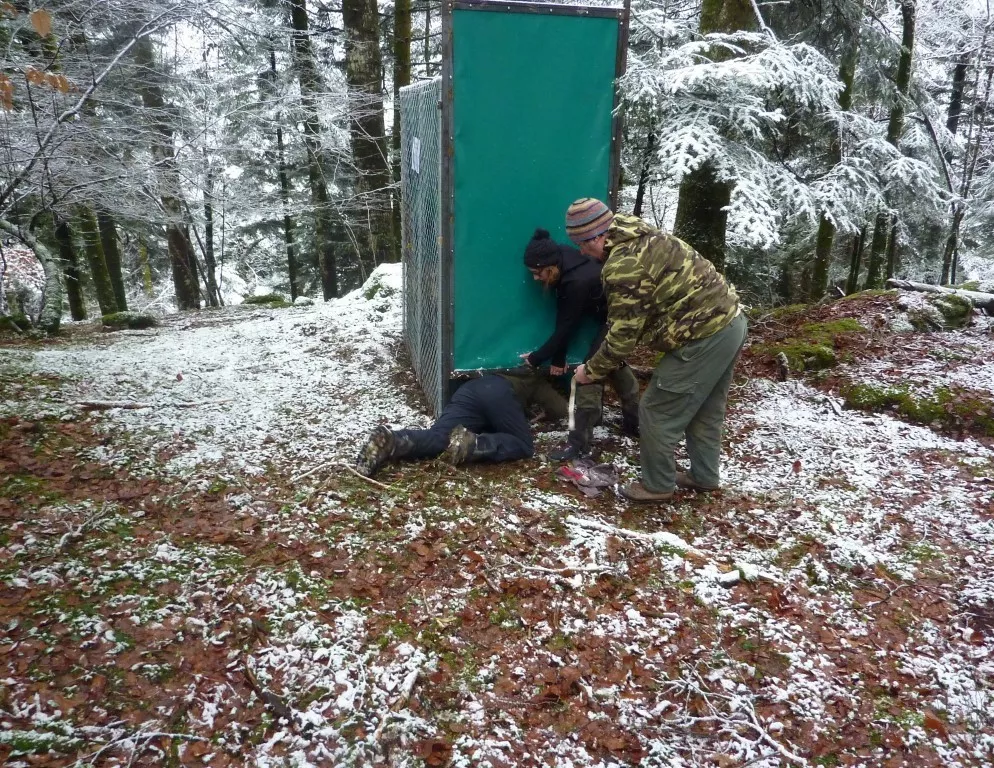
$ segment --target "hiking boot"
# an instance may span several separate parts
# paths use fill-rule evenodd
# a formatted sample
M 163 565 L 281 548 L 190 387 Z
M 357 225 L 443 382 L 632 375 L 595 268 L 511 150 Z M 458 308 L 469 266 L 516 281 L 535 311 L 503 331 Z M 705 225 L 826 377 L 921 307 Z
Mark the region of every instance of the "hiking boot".
M 549 453 L 548 457 L 551 461 L 558 462 L 567 462 L 590 455 L 589 449 L 578 445 L 571 440 L 568 440 L 565 446 L 554 450 Z
M 708 492 L 718 490 L 718 486 L 712 487 L 703 485 L 699 483 L 688 473 L 677 471 L 675 480 L 677 487 L 702 492 Z
M 571 461 L 581 457 L 589 456 L 593 427 L 600 419 L 600 411 L 579 411 L 574 412 L 573 429 L 568 433 L 566 445 L 549 453 L 548 456 L 551 461 L 562 462 Z
M 477 435 L 467 429 L 463 426 L 459 425 L 454 428 L 450 434 L 449 443 L 446 451 L 446 455 L 449 462 L 456 466 L 463 464 L 470 460 L 476 447 Z
M 622 407 L 622 420 L 621 431 L 623 435 L 638 440 L 640 436 L 639 427 L 639 406 L 637 400 L 632 406 Z
M 633 502 L 640 503 L 661 503 L 673 501 L 674 496 L 674 491 L 662 492 L 655 492 L 645 488 L 641 482 L 633 482 L 622 487 L 621 492 L 624 497 Z
M 394 432 L 384 425 L 380 425 L 375 428 L 360 451 L 356 463 L 356 471 L 363 476 L 372 478 L 384 463 L 393 456 L 397 441 Z

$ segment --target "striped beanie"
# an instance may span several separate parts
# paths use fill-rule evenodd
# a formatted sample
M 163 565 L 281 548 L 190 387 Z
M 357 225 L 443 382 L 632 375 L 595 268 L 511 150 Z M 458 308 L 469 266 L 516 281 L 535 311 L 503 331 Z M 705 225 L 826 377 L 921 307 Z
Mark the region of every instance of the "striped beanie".
M 566 232 L 571 241 L 577 244 L 593 239 L 606 232 L 611 224 L 614 214 L 603 202 L 594 198 L 580 198 L 570 205 L 566 213 Z

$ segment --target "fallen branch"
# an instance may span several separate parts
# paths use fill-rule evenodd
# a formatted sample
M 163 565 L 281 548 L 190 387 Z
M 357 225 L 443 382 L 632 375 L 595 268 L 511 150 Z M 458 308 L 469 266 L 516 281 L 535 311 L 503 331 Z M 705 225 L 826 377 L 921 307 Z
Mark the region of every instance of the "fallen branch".
M 892 278 L 886 281 L 887 286 L 900 289 L 927 293 L 956 295 L 970 300 L 973 305 L 984 309 L 989 313 L 994 314 L 994 294 L 920 283 Z
M 295 720 L 293 712 L 287 704 L 277 695 L 262 687 L 246 662 L 243 661 L 243 667 L 249 685 L 264 703 L 267 706 L 272 710 L 278 720 L 283 719 L 289 724 L 293 724 Z
M 643 541 L 655 545 L 667 546 L 685 553 L 694 555 L 701 558 L 704 554 L 691 546 L 680 537 L 665 531 L 660 531 L 653 533 L 645 533 L 624 528 L 620 528 L 596 521 L 569 515 L 566 519 L 567 523 L 575 526 L 639 541 Z
M 174 739 L 188 741 L 209 742 L 207 738 L 190 734 L 161 731 L 146 732 L 140 729 L 134 733 L 128 733 L 121 729 L 114 728 L 109 736 L 110 740 L 93 754 L 79 759 L 72 764 L 73 768 L 80 768 L 84 766 L 95 765 L 103 755 L 118 747 L 125 748 L 131 747 L 131 756 L 127 765 L 133 765 L 138 756 L 145 750 L 150 742 L 156 739 Z
M 110 410 L 114 409 L 133 410 L 168 407 L 183 408 L 189 408 L 227 403 L 230 399 L 189 402 L 167 402 L 145 403 L 130 401 L 78 401 L 76 405 L 85 410 Z
M 389 712 L 384 713 L 382 720 L 374 732 L 372 740 L 374 744 L 378 743 L 386 724 L 390 718 L 390 714 L 399 711 L 408 703 L 421 672 L 421 668 L 417 667 L 409 672 L 403 683 L 399 697 L 390 708 Z
M 98 511 L 88 518 L 75 528 L 69 526 L 69 530 L 61 537 L 56 548 L 57 551 L 61 551 L 65 548 L 72 542 L 82 538 L 86 529 L 94 525 L 100 519 L 108 513 L 106 501 Z

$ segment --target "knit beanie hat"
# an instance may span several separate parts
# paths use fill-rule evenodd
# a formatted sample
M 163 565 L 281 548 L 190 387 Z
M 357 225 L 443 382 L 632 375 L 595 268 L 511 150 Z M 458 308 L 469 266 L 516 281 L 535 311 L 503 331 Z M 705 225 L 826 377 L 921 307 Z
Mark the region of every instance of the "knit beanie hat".
M 612 221 L 614 214 L 603 202 L 594 198 L 580 198 L 570 205 L 566 213 L 566 232 L 571 241 L 577 244 L 593 239 L 606 232 Z
M 550 238 L 550 233 L 546 230 L 537 228 L 525 249 L 524 256 L 524 265 L 530 269 L 540 269 L 545 267 L 559 264 L 561 260 L 560 248 L 558 244 Z

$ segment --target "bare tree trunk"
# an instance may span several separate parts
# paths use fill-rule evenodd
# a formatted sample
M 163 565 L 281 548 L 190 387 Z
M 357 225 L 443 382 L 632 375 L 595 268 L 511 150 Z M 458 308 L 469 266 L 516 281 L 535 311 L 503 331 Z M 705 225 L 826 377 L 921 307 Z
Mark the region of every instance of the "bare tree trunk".
M 345 51 L 347 80 L 350 91 L 350 135 L 354 165 L 358 174 L 357 190 L 368 220 L 368 240 L 362 247 L 368 249 L 367 258 L 372 265 L 396 259 L 389 205 L 390 170 L 387 158 L 382 90 L 383 69 L 380 45 L 377 0 L 343 0 L 342 8 L 346 39 Z
M 54 232 L 63 266 L 65 278 L 65 287 L 70 308 L 71 318 L 75 321 L 85 320 L 87 316 L 82 287 L 82 276 L 80 271 L 78 255 L 72 240 L 72 233 L 68 222 L 58 214 L 54 214 Z
M 896 92 L 890 114 L 886 140 L 899 149 L 901 135 L 903 131 L 905 115 L 905 99 L 910 89 L 916 17 L 916 0 L 901 0 L 902 28 L 902 44 L 895 84 Z M 879 288 L 882 284 L 882 270 L 887 243 L 891 217 L 885 212 L 879 212 L 877 216 L 864 288 Z
M 102 315 L 112 314 L 119 311 L 112 284 L 106 263 L 96 217 L 91 209 L 87 207 L 80 207 L 77 214 L 79 231 L 84 253 L 87 259 L 99 307 Z
M 214 250 L 214 214 L 213 210 L 214 190 L 214 182 L 213 171 L 208 163 L 205 178 L 204 203 L 205 228 L 203 248 L 204 252 L 204 261 L 206 268 L 207 299 L 210 306 L 217 307 L 222 305 L 216 277 L 216 262 Z
M 657 138 L 654 126 L 651 126 L 648 131 L 645 150 L 644 151 L 642 165 L 640 170 L 633 210 L 633 215 L 641 218 L 646 188 L 650 174 Z
M 858 290 L 858 284 L 862 261 L 862 254 L 865 242 L 868 227 L 864 226 L 861 230 L 857 237 L 854 238 L 850 260 L 849 271 L 845 291 L 847 295 L 854 293 Z
M 726 244 L 727 206 L 729 205 L 733 184 L 719 178 L 713 165 L 706 161 L 702 166 L 684 176 L 681 183 L 674 227 L 674 234 L 688 243 L 713 263 L 718 271 L 723 271 L 726 257 Z M 701 9 L 700 34 L 754 30 L 758 25 L 752 0 L 703 0 Z M 716 61 L 728 56 L 722 51 L 714 51 L 710 57 Z
M 408 85 L 411 81 L 411 61 L 412 11 L 411 0 L 395 0 L 394 21 L 393 112 L 392 145 L 394 193 L 392 195 L 392 237 L 394 250 L 393 261 L 400 261 L 401 225 L 401 203 L 399 195 L 399 186 L 401 178 L 401 142 L 400 127 L 401 121 L 399 92 L 401 87 Z
M 321 80 L 311 45 L 308 16 L 304 0 L 288 0 L 291 13 L 291 25 L 293 33 L 293 57 L 301 93 L 301 101 L 304 114 L 304 135 L 308 161 L 308 173 L 315 227 L 314 238 L 322 284 L 324 300 L 328 300 L 338 295 L 338 281 L 334 233 L 335 228 L 322 161 L 321 130 L 316 98 L 322 91 Z
M 4 219 L 0 219 L 0 231 L 6 232 L 31 248 L 42 265 L 45 277 L 42 306 L 38 323 L 39 327 L 51 336 L 57 334 L 60 328 L 63 300 L 64 296 L 63 291 L 62 276 L 57 257 L 49 251 L 47 247 L 31 234 L 20 229 Z
M 278 159 L 278 172 L 283 210 L 283 227 L 284 241 L 286 250 L 291 301 L 295 301 L 299 294 L 298 278 L 298 269 L 294 237 L 294 220 L 290 212 L 290 191 L 289 176 L 286 161 L 282 125 L 282 113 L 276 128 Z M 275 50 L 270 48 L 270 67 L 274 83 L 277 83 L 277 74 Z
M 898 220 L 896 215 L 892 215 L 887 252 L 886 269 L 886 279 L 893 278 L 897 269 L 898 256 L 897 239 L 897 228 Z
M 816 301 L 822 298 L 827 291 L 830 265 L 836 230 L 835 225 L 824 212 L 820 216 L 816 242 L 816 247 L 811 290 L 807 298 L 811 301 Z M 840 110 L 846 112 L 851 110 L 854 78 L 860 51 L 860 46 L 857 32 L 851 32 L 840 63 L 839 78 L 845 87 L 839 97 Z M 829 150 L 829 162 L 834 166 L 842 161 L 842 146 L 839 131 L 834 131 Z
M 97 211 L 97 220 L 107 268 L 113 289 L 118 311 L 124 311 L 128 309 L 117 233 L 116 227 L 113 217 L 105 211 Z
M 976 140 L 972 145 L 968 139 L 964 162 L 964 170 L 960 193 L 960 200 L 954 201 L 950 232 L 944 249 L 941 284 L 955 283 L 960 228 L 966 211 L 966 201 L 971 191 L 972 181 L 979 157 L 982 140 L 984 134 L 994 75 L 994 65 L 988 65 L 986 69 L 986 82 L 983 101 L 975 107 L 974 112 L 977 116 L 978 122 L 976 133 Z M 973 126 L 971 126 L 970 135 L 974 135 Z
M 172 130 L 161 87 L 158 82 L 161 75 L 155 64 L 153 47 L 149 39 L 143 38 L 135 45 L 135 56 L 138 66 L 143 70 L 138 88 L 144 108 L 150 116 L 154 138 L 152 152 L 158 163 L 161 194 L 161 203 L 166 219 L 165 226 L 178 310 L 198 309 L 200 305 L 200 296 L 195 257 L 183 215 L 184 206 L 180 194 L 179 176 L 172 147 Z

